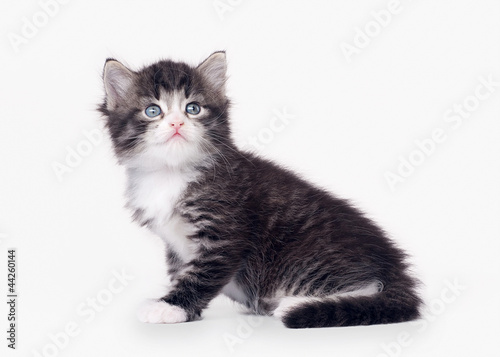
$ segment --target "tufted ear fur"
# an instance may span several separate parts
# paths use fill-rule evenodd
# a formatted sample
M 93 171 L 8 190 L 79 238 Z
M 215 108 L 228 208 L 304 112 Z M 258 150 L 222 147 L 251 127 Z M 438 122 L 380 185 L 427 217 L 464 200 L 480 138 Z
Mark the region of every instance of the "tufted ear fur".
M 112 59 L 108 59 L 105 64 L 103 77 L 106 95 L 106 101 L 108 109 L 112 109 L 126 101 L 129 90 L 133 83 L 134 73 L 118 61 Z
M 225 92 L 226 72 L 227 67 L 225 51 L 218 51 L 220 52 L 215 52 L 202 62 L 197 68 L 199 72 L 205 79 L 210 86 L 224 96 Z

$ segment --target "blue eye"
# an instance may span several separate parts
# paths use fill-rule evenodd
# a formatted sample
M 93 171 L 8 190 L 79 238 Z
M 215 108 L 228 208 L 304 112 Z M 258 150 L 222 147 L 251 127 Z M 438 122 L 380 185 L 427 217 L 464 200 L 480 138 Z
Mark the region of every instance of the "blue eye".
M 200 106 L 196 103 L 189 103 L 188 105 L 187 103 L 186 109 L 185 109 L 188 114 L 190 114 L 194 115 L 199 114 L 201 110 Z
M 145 113 L 148 117 L 152 118 L 156 117 L 161 114 L 161 109 L 159 106 L 155 105 L 151 105 L 146 108 Z

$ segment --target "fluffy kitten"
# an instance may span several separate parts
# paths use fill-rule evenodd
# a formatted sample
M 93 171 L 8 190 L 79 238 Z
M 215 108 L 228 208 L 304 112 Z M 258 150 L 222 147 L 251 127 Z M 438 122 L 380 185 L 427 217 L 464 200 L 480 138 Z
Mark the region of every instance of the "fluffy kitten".
M 173 285 L 167 295 L 144 308 L 140 314 L 141 321 L 153 323 L 175 323 L 196 320 L 212 299 L 221 293 L 244 305 L 254 313 L 278 316 L 287 327 L 296 328 L 379 324 L 407 321 L 418 317 L 421 301 L 416 292 L 416 281 L 409 275 L 404 253 L 385 236 L 384 232 L 347 202 L 305 181 L 293 173 L 269 161 L 238 149 L 232 141 L 229 123 L 229 101 L 225 95 L 226 61 L 224 52 L 216 52 L 196 67 L 177 62 L 161 61 L 134 72 L 114 59 L 107 59 L 104 70 L 105 100 L 100 109 L 104 116 L 117 158 L 127 168 L 128 184 L 128 205 L 138 223 L 148 227 L 166 242 L 166 258 Z

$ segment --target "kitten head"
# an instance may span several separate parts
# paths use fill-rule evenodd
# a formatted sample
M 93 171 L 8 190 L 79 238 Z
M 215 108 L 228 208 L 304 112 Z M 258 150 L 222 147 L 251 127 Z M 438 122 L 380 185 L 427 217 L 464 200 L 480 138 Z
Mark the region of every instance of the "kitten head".
M 195 68 L 184 63 L 169 61 L 161 61 L 135 72 L 113 59 L 107 59 L 104 71 L 105 102 L 100 106 L 100 111 L 104 114 L 108 130 L 119 162 L 130 167 L 141 167 L 153 169 L 163 167 L 177 167 L 201 162 L 208 156 L 219 151 L 231 143 L 228 116 L 229 102 L 225 94 L 226 68 L 225 52 L 216 52 Z

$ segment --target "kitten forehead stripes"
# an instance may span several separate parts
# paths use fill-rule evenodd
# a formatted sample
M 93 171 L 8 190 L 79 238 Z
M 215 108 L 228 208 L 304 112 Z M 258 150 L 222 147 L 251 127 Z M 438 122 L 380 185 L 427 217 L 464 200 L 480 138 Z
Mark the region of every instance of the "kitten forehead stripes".
M 149 95 L 152 88 L 153 96 L 159 101 L 162 90 L 167 92 L 180 91 L 184 91 L 184 95 L 188 97 L 192 90 L 192 86 L 195 81 L 197 75 L 193 69 L 186 64 L 182 63 L 178 63 L 171 61 L 162 61 L 143 69 L 138 73 L 139 77 L 138 84 L 142 87 L 141 95 Z

